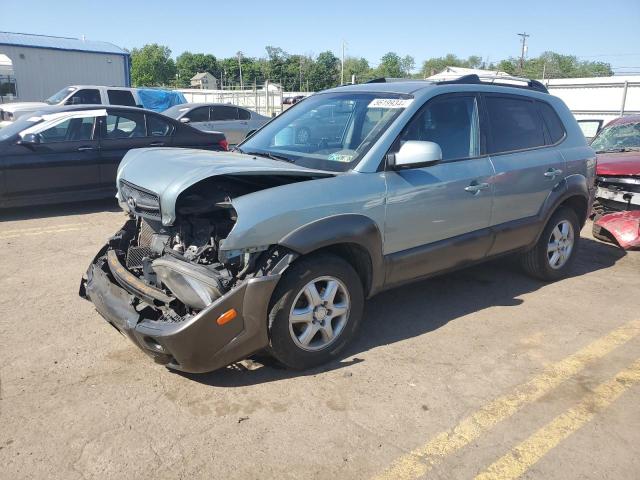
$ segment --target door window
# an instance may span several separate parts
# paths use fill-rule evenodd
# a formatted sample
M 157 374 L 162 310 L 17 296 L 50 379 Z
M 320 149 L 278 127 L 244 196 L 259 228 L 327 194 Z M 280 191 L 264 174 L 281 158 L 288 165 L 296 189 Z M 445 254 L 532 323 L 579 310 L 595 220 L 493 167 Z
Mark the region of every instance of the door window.
M 474 157 L 480 155 L 479 142 L 479 127 L 477 102 L 474 96 L 451 96 L 433 99 L 410 121 L 401 134 L 400 139 L 400 145 L 407 141 L 428 141 L 436 143 L 441 147 L 443 160 L 450 160 Z
M 251 117 L 250 112 L 246 110 L 239 108 L 237 109 L 238 113 L 238 118 L 241 120 L 249 120 Z
M 81 89 L 72 95 L 66 102 L 67 105 L 86 104 L 102 104 L 101 100 L 100 93 L 98 89 Z
M 192 122 L 205 122 L 209 120 L 209 107 L 200 107 L 192 110 L 185 115 Z
M 489 149 L 489 153 L 499 153 L 533 148 L 545 145 L 542 122 L 533 101 L 523 98 L 486 96 L 486 104 L 492 135 L 492 141 Z
M 93 128 L 96 117 L 85 117 L 83 118 L 75 118 L 67 119 L 39 133 L 41 143 L 49 143 L 67 141 L 78 141 L 91 140 L 93 135 Z
M 145 121 L 145 117 L 144 113 L 130 112 L 116 114 L 112 113 L 106 116 L 105 139 L 132 138 L 146 137 Z
M 218 121 L 237 120 L 237 108 L 232 106 L 214 106 L 216 107 L 211 107 L 210 118 L 213 121 Z
M 127 90 L 108 90 L 107 92 L 110 104 L 113 105 L 136 106 L 134 98 L 131 92 Z
M 540 113 L 541 114 L 550 140 L 549 144 L 554 144 L 561 140 L 565 136 L 565 131 L 562 122 L 555 111 L 552 106 L 544 102 L 538 102 Z
M 158 136 L 167 136 L 171 134 L 173 128 L 171 124 L 158 116 L 154 115 L 147 115 L 148 129 L 149 135 L 153 137 Z

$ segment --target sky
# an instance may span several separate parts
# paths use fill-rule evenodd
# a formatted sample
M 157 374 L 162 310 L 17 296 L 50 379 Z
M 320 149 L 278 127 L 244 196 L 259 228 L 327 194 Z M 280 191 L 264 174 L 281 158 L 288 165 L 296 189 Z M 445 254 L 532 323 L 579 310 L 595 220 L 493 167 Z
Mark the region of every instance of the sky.
M 528 56 L 535 56 L 547 50 L 576 55 L 582 59 L 609 62 L 618 74 L 640 71 L 640 0 L 526 0 L 522 1 L 460 0 L 428 0 L 384 1 L 326 0 L 310 2 L 304 0 L 223 2 L 157 0 L 153 2 L 112 0 L 100 2 L 89 0 L 71 0 L 56 2 L 49 0 L 0 0 L 0 30 L 4 31 L 74 37 L 105 41 L 130 49 L 149 43 L 168 45 L 174 57 L 185 51 L 210 53 L 218 57 L 230 56 L 241 50 L 245 56 L 263 57 L 267 45 L 280 47 L 289 53 L 314 54 L 329 50 L 340 56 L 344 40 L 347 55 L 367 58 L 372 66 L 376 66 L 381 56 L 390 51 L 414 57 L 418 69 L 425 59 L 450 53 L 463 57 L 479 55 L 489 62 L 520 55 L 519 31 L 528 33 Z

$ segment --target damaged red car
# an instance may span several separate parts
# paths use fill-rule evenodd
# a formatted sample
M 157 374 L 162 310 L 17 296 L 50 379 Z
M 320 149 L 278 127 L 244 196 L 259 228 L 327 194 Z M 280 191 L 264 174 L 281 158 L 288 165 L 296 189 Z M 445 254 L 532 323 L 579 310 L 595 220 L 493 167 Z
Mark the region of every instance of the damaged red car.
M 640 248 L 640 114 L 618 118 L 612 121 L 598 134 L 591 144 L 597 154 L 597 193 L 593 209 L 594 219 L 593 234 L 597 238 L 619 244 L 622 248 Z

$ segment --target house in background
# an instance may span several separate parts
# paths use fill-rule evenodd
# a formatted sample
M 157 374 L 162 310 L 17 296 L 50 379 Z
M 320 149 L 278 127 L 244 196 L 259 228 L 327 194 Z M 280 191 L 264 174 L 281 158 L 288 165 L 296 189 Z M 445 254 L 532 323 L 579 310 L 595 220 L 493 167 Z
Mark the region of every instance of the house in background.
M 218 82 L 216 78 L 212 74 L 208 72 L 204 72 L 195 74 L 190 80 L 190 84 L 192 88 L 207 89 L 214 89 L 214 90 L 218 88 Z

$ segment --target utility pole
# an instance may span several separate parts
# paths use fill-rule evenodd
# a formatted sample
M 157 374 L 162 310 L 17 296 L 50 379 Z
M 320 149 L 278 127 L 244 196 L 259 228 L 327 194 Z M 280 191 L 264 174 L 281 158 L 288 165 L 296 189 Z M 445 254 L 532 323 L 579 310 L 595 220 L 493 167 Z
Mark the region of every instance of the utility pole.
M 302 91 L 302 69 L 303 57 L 304 56 L 300 55 L 299 70 L 299 91 L 303 92 Z
M 346 43 L 343 39 L 342 44 L 342 50 L 341 69 L 341 85 L 344 84 L 344 67 L 345 53 L 345 49 Z
M 526 43 L 526 39 L 531 36 L 525 32 L 523 33 L 518 33 L 517 35 L 521 37 L 521 53 L 519 67 L 520 74 L 522 74 L 524 69 L 524 63 L 525 55 L 527 50 Z
M 239 65 L 239 69 L 240 85 L 240 89 L 243 90 L 243 86 L 242 67 L 241 61 L 242 57 L 242 52 L 238 50 L 237 54 Z

